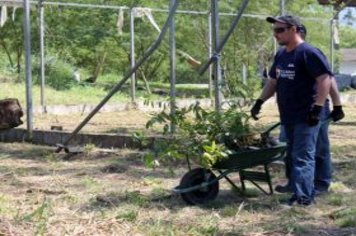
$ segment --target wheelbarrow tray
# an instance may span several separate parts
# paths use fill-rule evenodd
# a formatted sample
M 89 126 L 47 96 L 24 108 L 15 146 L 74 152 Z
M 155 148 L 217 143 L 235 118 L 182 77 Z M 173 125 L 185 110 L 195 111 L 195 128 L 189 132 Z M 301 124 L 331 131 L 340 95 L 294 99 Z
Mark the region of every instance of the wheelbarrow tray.
M 271 147 L 266 148 L 246 150 L 240 151 L 232 151 L 232 154 L 229 154 L 228 157 L 220 160 L 213 165 L 213 169 L 232 169 L 239 170 L 247 168 L 255 167 L 255 166 L 267 164 L 276 160 L 282 157 L 282 155 L 286 149 L 286 144 L 279 144 L 279 145 Z

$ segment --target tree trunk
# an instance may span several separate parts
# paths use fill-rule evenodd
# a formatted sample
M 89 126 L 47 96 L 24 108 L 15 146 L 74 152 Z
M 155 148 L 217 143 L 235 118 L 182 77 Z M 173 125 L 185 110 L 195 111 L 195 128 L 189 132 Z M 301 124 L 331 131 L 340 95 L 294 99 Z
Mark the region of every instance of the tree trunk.
M 151 94 L 151 92 L 149 84 L 144 73 L 141 69 L 139 69 L 141 76 L 146 88 L 147 93 L 150 94 Z
M 95 83 L 105 63 L 106 58 L 107 54 L 107 52 L 104 52 L 102 56 L 100 58 L 97 65 L 94 73 L 92 79 L 92 83 Z
M 12 61 L 11 55 L 7 47 L 6 42 L 2 39 L 0 39 L 0 43 L 2 47 L 3 47 L 8 58 L 9 62 L 12 68 L 14 66 L 13 59 Z
M 17 50 L 17 73 L 20 74 L 21 72 L 21 63 L 22 51 L 19 47 Z

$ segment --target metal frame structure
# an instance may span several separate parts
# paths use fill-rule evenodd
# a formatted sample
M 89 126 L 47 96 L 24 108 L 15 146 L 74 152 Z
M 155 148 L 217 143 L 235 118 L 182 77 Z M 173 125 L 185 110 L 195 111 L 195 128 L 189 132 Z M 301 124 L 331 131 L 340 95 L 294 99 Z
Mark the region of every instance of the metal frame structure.
M 135 63 L 134 52 L 135 48 L 134 41 L 134 18 L 132 14 L 133 9 L 125 6 L 102 5 L 75 3 L 51 2 L 43 0 L 34 1 L 24 0 L 0 0 L 0 3 L 14 3 L 23 4 L 25 10 L 24 33 L 24 37 L 26 52 L 26 71 L 27 119 L 28 136 L 32 137 L 32 96 L 31 89 L 32 85 L 31 68 L 31 58 L 30 53 L 31 49 L 30 36 L 30 4 L 37 5 L 38 9 L 40 29 L 39 36 L 40 34 L 41 78 L 41 104 L 44 113 L 46 111 L 44 90 L 45 82 L 45 70 L 44 66 L 45 62 L 44 33 L 44 5 L 50 5 L 76 7 L 94 8 L 99 9 L 124 9 L 131 10 L 130 15 L 130 30 L 131 40 L 130 44 L 131 62 L 131 68 L 125 76 L 78 126 L 64 143 L 65 146 L 105 104 L 121 87 L 131 76 L 131 89 L 132 101 L 135 102 L 135 72 L 155 50 L 161 42 L 168 28 L 170 29 L 169 39 L 171 76 L 171 88 L 170 92 L 171 100 L 171 113 L 174 113 L 176 88 L 175 90 L 176 76 L 176 61 L 175 32 L 174 15 L 179 13 L 182 14 L 199 14 L 208 16 L 209 30 L 209 60 L 200 68 L 200 75 L 209 69 L 209 79 L 210 94 L 212 94 L 211 78 L 214 78 L 215 96 L 215 106 L 216 110 L 221 110 L 222 95 L 221 90 L 222 82 L 221 67 L 220 65 L 221 61 L 220 54 L 224 46 L 233 32 L 242 16 L 264 19 L 267 16 L 252 14 L 243 14 L 249 0 L 243 0 L 240 7 L 236 13 L 223 13 L 219 12 L 218 0 L 211 0 L 211 11 L 196 11 L 176 10 L 180 0 L 170 0 L 169 9 L 158 9 L 152 8 L 151 10 L 157 12 L 168 12 L 169 15 L 164 27 L 156 40 L 137 63 Z M 220 16 L 234 16 L 234 19 L 228 31 L 220 42 Z M 285 0 L 281 0 L 280 5 L 281 13 L 284 14 Z M 174 131 L 173 125 L 170 131 Z
M 227 15 L 234 16 L 234 13 L 219 13 L 218 6 L 218 0 L 211 0 L 212 9 L 214 9 L 212 14 L 207 11 L 181 11 L 177 10 L 178 0 L 175 1 L 171 0 L 169 9 L 169 16 L 164 27 L 170 27 L 170 44 L 171 84 L 171 112 L 174 113 L 175 101 L 175 83 L 176 79 L 175 68 L 175 30 L 173 18 L 174 14 L 178 13 L 199 14 L 207 14 L 209 18 L 209 29 L 214 30 L 214 38 L 209 33 L 209 46 L 211 47 L 210 41 L 214 43 L 214 52 L 209 48 L 210 61 L 206 64 L 206 68 L 210 68 L 210 64 L 214 62 L 213 72 L 216 79 L 215 86 L 215 108 L 221 110 L 221 77 L 220 58 L 215 60 L 216 56 L 220 53 L 231 34 L 235 28 L 243 12 L 247 5 L 248 0 L 244 0 L 242 6 L 234 20 L 231 27 L 220 44 L 219 19 L 219 15 Z M 28 136 L 32 137 L 32 96 L 31 92 L 32 82 L 31 72 L 32 68 L 31 64 L 30 45 L 31 45 L 29 32 L 30 28 L 30 4 L 37 4 L 39 17 L 40 31 L 41 79 L 41 103 L 43 111 L 45 112 L 45 96 L 44 92 L 45 80 L 44 60 L 45 55 L 44 48 L 44 5 L 50 5 L 80 7 L 108 9 L 129 9 L 128 7 L 122 6 L 99 5 L 89 4 L 68 3 L 54 2 L 49 2 L 42 0 L 38 0 L 38 2 L 26 0 L 23 1 L 17 0 L 10 1 L 2 0 L 0 2 L 9 3 L 23 3 L 26 12 L 24 21 L 26 53 L 26 82 L 28 121 Z M 133 38 L 134 34 L 133 27 L 134 23 L 133 18 L 131 15 L 130 25 L 132 26 L 130 31 L 131 35 L 131 69 L 124 77 L 78 126 L 64 143 L 65 146 L 105 104 L 121 87 L 128 79 L 131 75 L 132 84 L 131 93 L 134 102 L 135 84 L 135 72 L 153 52 L 160 44 L 167 28 L 163 29 L 156 41 L 147 51 L 141 60 L 136 63 L 134 61 L 134 45 Z M 153 11 L 162 12 L 168 12 L 166 9 L 152 9 Z M 249 17 L 261 17 L 260 15 L 256 15 L 248 14 Z M 171 127 L 173 132 L 175 127 Z
M 170 57 L 171 69 L 171 75 L 173 75 L 173 80 L 171 77 L 171 82 L 174 86 L 172 86 L 171 90 L 172 108 L 171 112 L 174 112 L 175 102 L 174 104 L 175 94 L 172 93 L 175 91 L 175 67 L 171 65 L 175 62 L 175 48 L 174 31 L 175 33 L 173 20 L 176 13 L 179 2 L 179 0 L 171 0 L 170 5 L 170 9 L 168 17 L 157 40 L 150 47 L 143 56 L 131 69 L 124 77 L 109 93 L 77 127 L 71 134 L 64 142 L 63 144 L 58 145 L 56 152 L 60 152 L 62 149 L 66 149 L 66 147 L 75 136 L 89 121 L 121 87 L 136 71 L 149 57 L 158 47 L 162 41 L 166 33 L 168 26 L 170 29 L 170 48 L 171 53 Z M 220 38 L 219 31 L 219 27 L 218 0 L 212 0 L 212 9 L 214 9 L 212 13 L 212 19 L 213 27 L 215 24 L 215 42 L 214 40 L 215 54 L 220 53 L 226 43 L 231 35 L 233 31 L 236 27 L 238 22 L 241 17 L 242 13 L 246 7 L 249 0 L 244 0 L 242 6 L 227 33 L 221 43 L 217 40 Z M 216 79 L 215 87 L 216 95 L 215 99 L 216 109 L 219 110 L 221 109 L 220 84 L 218 79 Z M 214 74 L 221 77 L 220 61 L 214 61 Z M 171 126 L 171 131 L 174 131 L 175 126 Z M 211 58 L 207 64 L 213 61 Z
M 103 9 L 109 9 L 130 10 L 130 33 L 131 37 L 130 44 L 131 66 L 133 66 L 135 62 L 134 51 L 135 51 L 134 38 L 134 17 L 132 16 L 132 12 L 134 8 L 130 8 L 125 6 L 101 5 L 90 4 L 72 3 L 49 2 L 42 0 L 38 0 L 40 32 L 41 58 L 41 62 L 44 62 L 44 5 L 53 6 L 63 6 L 84 8 Z M 207 11 L 199 11 L 177 10 L 176 14 L 189 14 L 204 15 L 208 15 L 209 29 L 209 58 L 212 54 L 212 33 L 211 12 Z M 44 64 L 41 63 L 41 84 L 43 85 L 41 88 L 41 105 L 44 112 L 46 111 L 45 107 L 44 86 L 45 82 L 44 73 Z M 135 72 L 131 79 L 131 96 L 133 103 L 135 100 Z M 267 16 L 262 15 L 250 14 L 244 14 L 240 13 L 245 17 L 259 18 L 263 19 Z M 211 98 L 212 96 L 212 87 L 211 83 L 212 79 L 212 73 L 210 70 L 209 77 L 209 87 Z M 154 12 L 161 12 L 165 13 L 169 11 L 165 9 L 153 8 L 149 8 Z M 224 16 L 236 16 L 236 13 L 219 13 L 219 15 Z M 10 1 L 2 0 L 0 2 L 8 2 Z M 22 2 L 16 0 L 10 2 Z M 31 3 L 35 4 L 35 1 L 30 1 Z

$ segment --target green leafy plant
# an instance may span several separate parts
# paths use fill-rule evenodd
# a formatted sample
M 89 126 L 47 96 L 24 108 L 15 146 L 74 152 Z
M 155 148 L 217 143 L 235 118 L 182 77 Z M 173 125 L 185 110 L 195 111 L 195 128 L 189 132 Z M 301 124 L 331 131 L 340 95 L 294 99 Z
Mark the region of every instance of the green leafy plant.
M 204 167 L 209 168 L 219 160 L 223 158 L 227 158 L 228 156 L 229 151 L 224 149 L 226 148 L 222 145 L 218 145 L 214 142 L 216 141 L 212 141 L 211 145 L 204 145 L 203 148 L 204 153 L 203 154 L 200 160 L 200 164 Z
M 174 114 L 163 111 L 155 115 L 152 119 L 147 122 L 146 127 L 149 128 L 156 124 L 163 124 L 163 134 L 168 135 L 166 140 L 155 144 L 154 147 L 154 154 L 149 154 L 145 156 L 145 161 L 146 165 L 153 167 L 157 165 L 157 158 L 161 161 L 169 161 L 180 160 L 189 157 L 205 168 L 210 168 L 218 161 L 227 157 L 231 149 L 241 149 L 251 144 L 256 142 L 254 128 L 248 122 L 249 116 L 236 105 L 231 105 L 230 108 L 222 112 L 205 110 L 198 103 L 187 108 L 178 109 L 176 106 Z M 170 125 L 175 126 L 177 132 L 173 135 Z
M 75 83 L 73 76 L 74 68 L 70 63 L 58 57 L 58 55 L 54 54 L 52 55 L 48 55 L 45 64 L 46 84 L 57 90 L 66 90 L 71 88 Z M 40 73 L 40 60 L 34 57 L 32 61 L 33 61 L 33 65 L 34 83 L 39 85 L 41 82 L 39 77 Z M 26 72 L 22 71 L 23 75 L 20 77 L 25 78 L 24 73 Z
M 139 149 L 143 149 L 148 147 L 150 143 L 150 140 L 146 137 L 144 136 L 143 132 L 141 132 L 137 131 L 139 132 L 134 132 L 132 135 L 133 140 L 139 147 Z

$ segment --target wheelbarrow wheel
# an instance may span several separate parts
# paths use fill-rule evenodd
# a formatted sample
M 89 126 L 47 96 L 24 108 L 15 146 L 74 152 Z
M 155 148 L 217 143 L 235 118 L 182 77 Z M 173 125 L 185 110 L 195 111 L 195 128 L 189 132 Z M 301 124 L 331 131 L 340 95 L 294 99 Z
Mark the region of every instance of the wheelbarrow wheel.
M 181 188 L 187 188 L 196 186 L 201 184 L 205 182 L 212 183 L 207 186 L 199 189 L 188 192 L 182 193 L 181 194 L 182 199 L 187 203 L 191 205 L 202 204 L 213 200 L 217 197 L 219 189 L 219 181 L 216 180 L 216 176 L 212 171 L 202 168 L 197 168 L 192 170 L 185 174 L 181 180 L 180 185 Z

